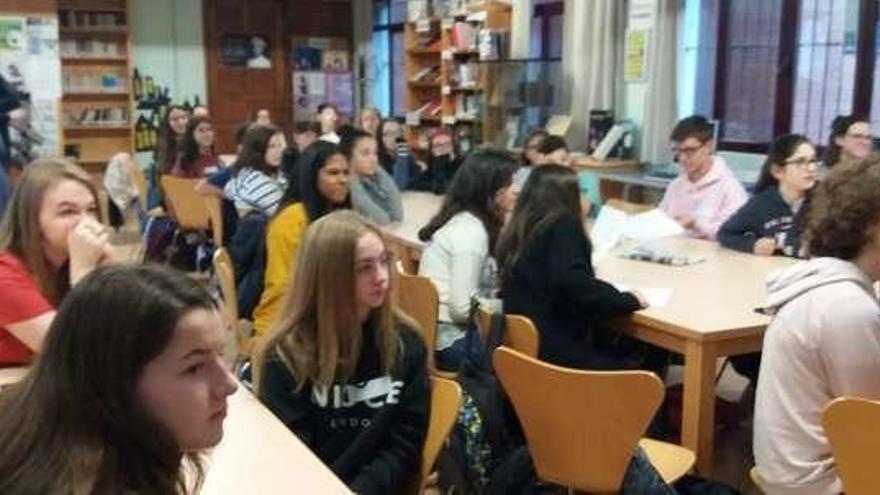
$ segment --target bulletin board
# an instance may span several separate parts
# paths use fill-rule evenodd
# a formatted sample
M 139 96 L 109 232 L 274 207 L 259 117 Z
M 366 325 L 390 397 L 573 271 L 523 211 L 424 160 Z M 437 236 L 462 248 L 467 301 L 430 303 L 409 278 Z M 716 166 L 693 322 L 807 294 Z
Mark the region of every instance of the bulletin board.
M 354 111 L 354 81 L 348 40 L 344 38 L 310 37 L 293 36 L 291 40 L 293 112 L 295 121 L 308 121 L 317 111 L 319 104 L 327 102 L 335 105 L 341 114 L 353 115 Z

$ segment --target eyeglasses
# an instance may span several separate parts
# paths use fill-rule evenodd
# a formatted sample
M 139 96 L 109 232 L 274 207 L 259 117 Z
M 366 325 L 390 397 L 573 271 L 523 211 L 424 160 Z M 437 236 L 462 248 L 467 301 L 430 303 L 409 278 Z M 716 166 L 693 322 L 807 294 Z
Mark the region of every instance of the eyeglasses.
M 856 139 L 865 140 L 871 140 L 872 138 L 873 137 L 869 134 L 855 133 L 847 133 L 846 136 L 849 137 Z
M 799 157 L 801 158 L 787 160 L 783 162 L 786 164 L 792 165 L 798 168 L 803 169 L 807 168 L 811 166 L 818 167 L 821 161 L 814 157 L 813 158 Z
M 696 146 L 682 147 L 675 146 L 671 147 L 671 151 L 674 156 L 691 156 L 704 147 L 706 143 L 702 143 Z

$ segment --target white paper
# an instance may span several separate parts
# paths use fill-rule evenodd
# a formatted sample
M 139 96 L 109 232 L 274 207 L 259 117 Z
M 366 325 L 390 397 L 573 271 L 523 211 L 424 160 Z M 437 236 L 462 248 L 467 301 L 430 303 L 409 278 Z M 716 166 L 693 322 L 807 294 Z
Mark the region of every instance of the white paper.
M 606 253 L 611 250 L 617 245 L 623 234 L 628 217 L 627 213 L 609 206 L 603 206 L 600 211 L 593 225 L 590 235 L 594 253 Z
M 657 287 L 638 287 L 634 288 L 622 283 L 614 283 L 615 288 L 622 292 L 638 292 L 646 301 L 649 307 L 656 308 L 662 308 L 667 306 L 672 296 L 673 292 L 673 288 Z
M 623 231 L 623 236 L 632 239 L 640 241 L 650 240 L 665 237 L 680 235 L 684 233 L 684 231 L 680 224 L 665 214 L 662 210 L 656 208 L 636 215 L 629 216 Z

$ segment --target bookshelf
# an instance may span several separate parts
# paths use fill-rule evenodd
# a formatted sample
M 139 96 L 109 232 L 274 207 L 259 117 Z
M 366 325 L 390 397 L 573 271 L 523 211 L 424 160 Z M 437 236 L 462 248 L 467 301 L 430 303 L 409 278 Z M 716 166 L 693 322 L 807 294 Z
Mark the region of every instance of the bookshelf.
M 511 19 L 511 8 L 509 4 L 496 1 L 439 0 L 411 0 L 405 29 L 406 71 L 407 139 L 411 148 L 417 152 L 426 152 L 430 134 L 440 126 L 452 129 L 462 147 L 467 150 L 487 141 L 492 141 L 502 124 L 501 111 L 493 90 L 497 77 L 490 61 L 505 59 Z
M 133 153 L 134 138 L 132 121 L 133 107 L 131 84 L 132 59 L 129 16 L 127 0 L 58 0 L 59 32 L 62 76 L 61 129 L 62 149 L 65 155 L 73 159 L 90 172 L 96 174 L 101 174 L 111 156 L 119 152 Z

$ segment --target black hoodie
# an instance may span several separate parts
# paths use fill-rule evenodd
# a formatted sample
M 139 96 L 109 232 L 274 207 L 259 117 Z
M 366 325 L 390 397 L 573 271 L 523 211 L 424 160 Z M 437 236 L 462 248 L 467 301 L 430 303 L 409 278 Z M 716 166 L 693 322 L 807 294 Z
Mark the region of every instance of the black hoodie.
M 379 353 L 372 329 L 365 326 L 362 351 L 355 374 L 348 383 L 335 383 L 327 390 L 320 390 L 308 383 L 298 392 L 294 377 L 277 352 L 266 364 L 263 380 L 263 400 L 266 406 L 354 491 L 360 494 L 395 494 L 410 486 L 419 469 L 419 463 L 429 421 L 430 403 L 425 347 L 419 335 L 407 328 L 401 328 L 402 354 L 390 376 L 381 370 Z
M 776 240 L 777 248 L 774 254 L 796 257 L 805 257 L 801 246 L 799 224 L 808 207 L 808 199 L 803 202 L 796 212 L 784 201 L 777 186 L 772 186 L 755 195 L 722 225 L 717 234 L 718 241 L 725 247 L 753 254 L 755 244 L 758 239 L 768 237 Z

